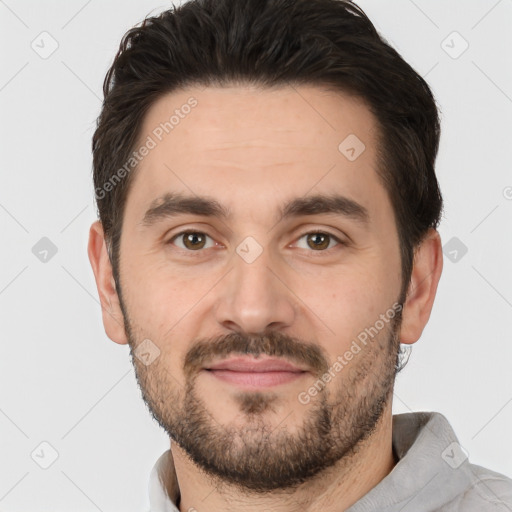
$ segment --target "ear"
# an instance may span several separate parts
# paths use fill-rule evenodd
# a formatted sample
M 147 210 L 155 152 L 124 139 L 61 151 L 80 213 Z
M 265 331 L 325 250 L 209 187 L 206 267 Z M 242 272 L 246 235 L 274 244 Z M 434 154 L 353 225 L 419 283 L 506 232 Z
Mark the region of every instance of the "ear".
M 113 275 L 112 267 L 108 253 L 101 222 L 97 221 L 92 224 L 89 232 L 88 255 L 94 274 L 101 305 L 103 322 L 106 334 L 113 341 L 120 344 L 127 344 L 128 342 L 124 327 L 123 316 L 121 309 Z
M 442 247 L 439 233 L 431 227 L 426 235 L 415 251 L 412 272 L 404 306 L 400 334 L 400 343 L 409 344 L 415 343 L 419 339 L 430 316 L 443 266 L 443 258 Z

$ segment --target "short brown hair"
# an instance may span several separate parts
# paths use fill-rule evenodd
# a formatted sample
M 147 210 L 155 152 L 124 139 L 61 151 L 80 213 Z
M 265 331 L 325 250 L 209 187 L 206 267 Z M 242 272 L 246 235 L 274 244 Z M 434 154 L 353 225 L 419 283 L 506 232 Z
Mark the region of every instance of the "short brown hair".
M 358 96 L 366 103 L 378 121 L 379 135 L 377 171 L 388 193 L 393 206 L 401 250 L 403 293 L 409 283 L 415 248 L 430 227 L 437 228 L 442 210 L 442 199 L 434 167 L 439 144 L 440 126 L 438 111 L 432 92 L 425 81 L 378 33 L 362 9 L 349 0 L 191 0 L 144 21 L 126 33 L 103 85 L 104 101 L 92 142 L 95 191 L 99 215 L 110 250 L 114 273 L 117 278 L 123 210 L 134 172 L 129 174 L 106 193 L 104 187 L 129 157 L 137 140 L 145 114 L 154 102 L 163 95 L 191 85 L 214 85 L 253 84 L 268 87 L 291 84 L 326 86 Z

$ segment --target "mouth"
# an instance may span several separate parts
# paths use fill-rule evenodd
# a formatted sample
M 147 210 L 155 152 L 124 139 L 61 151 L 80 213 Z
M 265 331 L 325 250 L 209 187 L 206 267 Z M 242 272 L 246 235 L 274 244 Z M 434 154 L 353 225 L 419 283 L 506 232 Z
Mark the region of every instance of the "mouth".
M 215 378 L 233 385 L 236 385 L 247 389 L 264 388 L 271 387 L 291 382 L 304 376 L 309 372 L 285 360 L 261 356 L 257 359 L 249 356 L 231 358 L 208 366 L 203 369 Z

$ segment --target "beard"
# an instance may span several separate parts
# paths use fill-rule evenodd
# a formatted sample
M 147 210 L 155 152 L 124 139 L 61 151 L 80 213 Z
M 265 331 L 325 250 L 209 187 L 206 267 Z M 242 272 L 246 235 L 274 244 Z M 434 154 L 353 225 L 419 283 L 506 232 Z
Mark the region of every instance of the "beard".
M 284 401 L 283 396 L 271 391 L 240 391 L 233 396 L 244 419 L 220 424 L 210 411 L 214 405 L 206 403 L 198 391 L 197 376 L 206 363 L 219 356 L 223 358 L 237 354 L 264 355 L 285 358 L 309 367 L 313 373 L 319 377 L 328 371 L 330 365 L 326 355 L 318 344 L 310 343 L 273 331 L 258 337 L 236 333 L 195 341 L 185 355 L 182 368 L 186 384 L 179 383 L 166 366 L 166 350 L 172 344 L 156 342 L 162 351 L 161 356 L 148 366 L 143 365 L 133 353 L 143 337 L 135 338 L 134 333 L 143 331 L 131 324 L 123 306 L 125 326 L 137 380 L 144 401 L 153 417 L 173 441 L 182 448 L 195 465 L 213 479 L 216 485 L 231 484 L 243 492 L 264 493 L 277 490 L 291 490 L 338 463 L 348 466 L 360 447 L 374 432 L 392 395 L 396 372 L 401 371 L 399 331 L 401 320 L 401 310 L 361 351 L 357 356 L 300 411 L 301 422 L 291 430 L 284 427 L 286 412 L 278 425 L 270 423 L 266 414 L 272 414 Z

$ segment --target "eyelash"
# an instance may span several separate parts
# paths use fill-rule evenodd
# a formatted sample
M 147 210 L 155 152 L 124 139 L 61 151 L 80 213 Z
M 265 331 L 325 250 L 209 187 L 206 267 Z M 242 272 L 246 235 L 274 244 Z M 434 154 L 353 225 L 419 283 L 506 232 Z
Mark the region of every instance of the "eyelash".
M 296 239 L 297 241 L 309 235 L 320 234 L 329 236 L 333 240 L 337 243 L 334 247 L 331 247 L 327 249 L 314 251 L 313 249 L 308 250 L 307 252 L 311 253 L 311 256 L 321 255 L 327 253 L 328 253 L 339 246 L 348 246 L 348 242 L 342 240 L 338 237 L 328 231 L 322 230 L 314 230 L 305 232 Z M 211 236 L 204 232 L 191 230 L 186 230 L 178 233 L 173 236 L 167 243 L 172 245 L 174 241 L 186 234 L 197 234 L 204 235 L 209 238 L 213 240 Z M 196 250 L 184 249 L 178 246 L 178 249 L 191 255 L 194 255 L 194 253 L 198 253 L 198 255 L 206 249 L 201 249 Z M 213 248 L 212 247 L 208 247 L 207 249 Z

